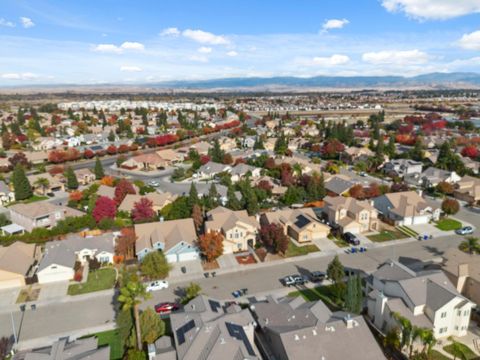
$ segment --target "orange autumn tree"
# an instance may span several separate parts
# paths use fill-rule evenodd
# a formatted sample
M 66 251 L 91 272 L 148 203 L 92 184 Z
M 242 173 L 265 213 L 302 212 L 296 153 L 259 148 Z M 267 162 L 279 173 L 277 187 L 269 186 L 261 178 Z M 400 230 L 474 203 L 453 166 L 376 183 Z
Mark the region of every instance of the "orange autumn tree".
M 100 181 L 101 184 L 106 186 L 113 187 L 115 179 L 111 176 L 104 176 Z
M 198 242 L 199 247 L 201 251 L 206 258 L 209 263 L 214 260 L 223 254 L 223 242 L 224 236 L 219 232 L 215 231 L 211 231 L 200 236 Z

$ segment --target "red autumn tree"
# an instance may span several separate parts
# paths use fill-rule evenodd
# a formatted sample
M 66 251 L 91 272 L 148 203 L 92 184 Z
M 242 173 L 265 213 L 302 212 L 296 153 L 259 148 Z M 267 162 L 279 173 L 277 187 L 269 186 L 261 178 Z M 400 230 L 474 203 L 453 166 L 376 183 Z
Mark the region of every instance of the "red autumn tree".
M 446 199 L 442 202 L 441 207 L 443 212 L 448 215 L 453 215 L 457 213 L 459 211 L 460 207 L 459 203 L 457 200 L 453 199 Z
M 349 192 L 350 196 L 356 199 L 361 200 L 365 198 L 365 192 L 363 186 L 359 184 L 355 185 L 349 190 Z
M 345 147 L 341 142 L 336 139 L 333 139 L 325 141 L 321 149 L 321 153 L 326 157 L 330 158 L 338 156 L 338 154 L 344 151 Z
M 53 150 L 49 152 L 48 157 L 48 161 L 55 164 L 62 163 L 65 161 L 66 157 L 66 155 L 64 151 L 62 150 Z
M 225 164 L 229 165 L 233 163 L 233 158 L 231 154 L 228 153 L 223 156 L 223 164 Z
M 74 161 L 80 159 L 81 155 L 79 151 L 75 148 L 68 148 L 65 152 L 65 161 Z
M 31 164 L 28 160 L 26 156 L 23 152 L 19 152 L 17 153 L 16 153 L 8 159 L 9 162 L 14 169 L 17 164 L 18 164 L 27 169 L 31 168 Z
M 128 145 L 124 144 L 123 144 L 118 147 L 118 153 L 125 153 L 129 151 L 130 149 Z
M 114 145 L 109 145 L 107 149 L 107 153 L 110 155 L 115 155 L 117 152 L 117 147 Z
M 94 157 L 95 155 L 95 154 L 92 150 L 88 149 L 85 150 L 83 155 L 85 159 L 90 159 Z
M 200 158 L 200 162 L 203 166 L 204 165 L 210 161 L 211 160 L 210 156 L 206 155 L 201 155 Z
M 132 259 L 135 254 L 135 248 L 136 236 L 135 232 L 133 228 L 125 228 L 121 230 L 121 236 L 118 237 L 116 241 L 116 248 L 115 248 L 117 255 L 124 257 L 126 259 Z
M 289 240 L 287 236 L 284 231 L 283 227 L 278 224 L 272 223 L 267 225 L 262 225 L 260 232 L 260 238 L 263 244 L 277 254 L 277 252 L 284 254 L 288 247 Z
M 72 191 L 69 195 L 69 200 L 77 202 L 81 200 L 83 196 L 83 193 L 81 191 L 75 190 L 77 191 Z
M 152 220 L 155 216 L 155 212 L 153 208 L 153 202 L 149 199 L 145 197 L 141 197 L 139 201 L 134 203 L 134 207 L 132 211 L 132 216 L 134 221 L 137 222 L 144 222 L 150 220 Z
M 367 189 L 365 191 L 365 197 L 368 198 L 372 198 L 380 196 L 382 193 L 380 187 L 377 183 L 371 183 Z
M 257 185 L 256 187 L 265 191 L 269 192 L 271 191 L 273 187 L 269 181 L 265 180 L 261 180 Z
M 198 244 L 201 251 L 206 258 L 209 263 L 214 260 L 223 254 L 223 236 L 220 232 L 212 231 L 204 234 L 199 237 Z
M 115 188 L 115 202 L 119 205 L 124 199 L 127 194 L 136 194 L 136 192 L 133 186 L 129 181 L 125 179 L 121 179 L 117 184 Z
M 97 223 L 98 223 L 103 219 L 107 218 L 114 219 L 116 214 L 116 205 L 115 201 L 105 196 L 100 196 L 97 200 L 92 214 Z
M 453 194 L 454 190 L 454 186 L 447 182 L 443 181 L 437 184 L 437 190 L 442 193 L 448 195 Z
M 461 153 L 462 155 L 463 156 L 471 158 L 477 158 L 479 154 L 477 147 L 474 145 L 469 145 L 464 147 Z
M 49 174 L 53 176 L 56 175 L 65 173 L 65 169 L 62 165 L 58 165 L 56 166 L 52 166 L 48 171 Z

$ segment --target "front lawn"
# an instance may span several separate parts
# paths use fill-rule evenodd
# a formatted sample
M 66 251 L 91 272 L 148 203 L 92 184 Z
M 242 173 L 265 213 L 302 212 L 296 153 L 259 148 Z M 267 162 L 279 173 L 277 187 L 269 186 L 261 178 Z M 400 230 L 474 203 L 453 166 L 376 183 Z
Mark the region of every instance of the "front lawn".
M 441 230 L 444 231 L 449 231 L 456 230 L 462 228 L 462 223 L 454 219 L 449 218 L 445 218 L 436 222 L 436 227 Z
M 332 240 L 338 247 L 348 247 L 351 245 L 344 240 L 342 238 L 336 237 L 330 234 L 329 236 L 328 234 L 328 239 Z
M 292 242 L 290 242 L 288 246 L 288 248 L 286 252 L 285 257 L 292 257 L 306 255 L 309 253 L 319 251 L 318 247 L 312 244 L 311 245 L 297 246 Z
M 114 328 L 114 330 L 107 331 L 94 334 L 93 336 L 97 337 L 98 341 L 98 347 L 109 345 L 110 347 L 110 360 L 119 360 L 123 358 L 123 354 L 124 352 L 121 343 L 121 341 L 118 330 Z M 87 337 L 92 337 L 91 335 Z
M 96 271 L 89 272 L 87 281 L 85 283 L 75 284 L 70 285 L 68 289 L 68 295 L 78 295 L 98 291 L 109 289 L 113 288 L 115 283 L 116 277 L 116 273 L 114 269 L 110 268 L 106 268 L 104 269 L 100 269 Z
M 451 360 L 451 359 L 439 352 L 435 350 L 431 350 L 429 355 L 429 359 L 432 360 Z
M 466 345 L 462 343 L 458 343 L 460 350 L 467 360 L 476 359 L 477 355 Z M 453 344 L 451 344 L 444 347 L 443 350 L 454 356 L 455 356 L 454 352 L 453 351 Z M 456 357 L 459 358 L 459 354 L 457 354 Z
M 291 292 L 286 296 L 292 297 L 296 297 L 301 296 L 307 301 L 315 301 L 322 300 L 328 308 L 332 311 L 338 311 L 342 309 L 343 303 L 342 301 L 338 301 L 337 297 L 334 292 L 333 285 L 328 285 L 326 286 L 321 286 L 310 289 L 304 289 L 296 291 Z
M 367 236 L 368 239 L 375 242 L 382 242 L 394 240 L 407 238 L 407 236 L 403 233 L 397 230 L 384 230 L 378 234 L 374 235 Z

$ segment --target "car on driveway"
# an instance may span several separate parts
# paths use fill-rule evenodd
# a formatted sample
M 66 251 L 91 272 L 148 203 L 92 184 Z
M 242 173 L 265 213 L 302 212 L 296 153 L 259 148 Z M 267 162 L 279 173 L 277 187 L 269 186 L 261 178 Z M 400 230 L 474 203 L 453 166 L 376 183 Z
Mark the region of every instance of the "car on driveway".
M 287 276 L 282 279 L 282 284 L 283 282 L 284 286 L 289 286 L 304 285 L 308 280 L 300 275 L 296 274 L 296 275 Z
M 468 235 L 473 233 L 474 231 L 473 227 L 470 226 L 466 226 L 456 230 L 455 233 L 459 235 Z
M 179 305 L 175 303 L 171 302 L 163 302 L 165 303 L 156 304 L 154 308 L 157 313 L 161 314 L 165 314 L 170 313 L 179 309 Z
M 164 289 L 167 289 L 169 286 L 168 281 L 162 280 L 156 280 L 158 281 L 153 281 L 146 284 L 146 291 L 149 292 L 156 291 Z
M 349 232 L 345 232 L 343 236 L 346 242 L 351 243 L 349 244 L 356 245 L 354 246 L 360 245 L 360 240 L 353 234 Z
M 309 277 L 311 282 L 322 282 L 326 277 L 326 273 L 321 271 L 315 271 L 311 272 Z

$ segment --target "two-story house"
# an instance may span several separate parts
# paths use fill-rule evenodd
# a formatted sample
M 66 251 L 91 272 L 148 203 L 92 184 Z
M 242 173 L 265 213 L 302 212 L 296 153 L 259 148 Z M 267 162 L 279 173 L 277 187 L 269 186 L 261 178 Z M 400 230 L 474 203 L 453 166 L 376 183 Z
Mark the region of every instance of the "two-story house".
M 340 196 L 336 197 L 327 196 L 323 199 L 325 204 L 323 210 L 330 224 L 337 226 L 342 233 L 349 232 L 355 234 L 372 231 L 378 231 L 379 229 L 378 212 L 369 201 L 362 201 L 349 197 Z
M 402 177 L 409 174 L 420 173 L 422 172 L 423 163 L 419 162 L 409 159 L 396 159 L 390 161 L 384 165 L 384 172 L 387 174 L 393 173 L 397 176 Z
M 434 271 L 416 272 L 396 261 L 389 260 L 368 278 L 366 286 L 368 315 L 377 328 L 386 331 L 398 326 L 395 314 L 399 315 L 409 320 L 414 326 L 432 329 L 436 339 L 452 336 L 460 337 L 466 335 L 469 326 L 471 309 L 476 305 L 459 293 L 442 271 Z
M 470 203 L 474 204 L 480 202 L 480 179 L 470 176 L 465 176 L 456 184 L 454 192 L 454 197 L 460 200 Z
M 253 248 L 256 242 L 258 231 L 260 226 L 257 220 L 254 216 L 249 216 L 245 210 L 235 211 L 219 206 L 207 213 L 207 220 L 204 225 L 206 232 L 216 231 L 222 233 L 224 237 L 223 250 L 225 255 L 226 254 L 243 251 L 247 251 L 249 247 Z

